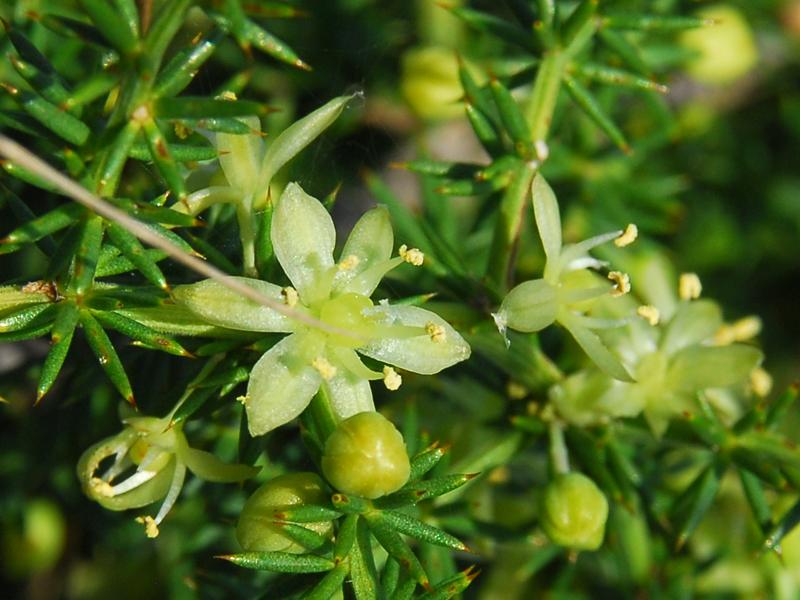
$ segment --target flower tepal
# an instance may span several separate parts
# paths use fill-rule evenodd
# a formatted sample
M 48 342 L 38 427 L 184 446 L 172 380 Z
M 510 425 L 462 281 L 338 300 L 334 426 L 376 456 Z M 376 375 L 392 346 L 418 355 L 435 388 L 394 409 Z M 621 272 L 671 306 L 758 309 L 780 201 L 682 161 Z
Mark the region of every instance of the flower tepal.
M 406 262 L 418 266 L 425 258 L 417 249 L 401 248 L 401 255 L 393 257 L 394 237 L 387 209 L 380 207 L 370 210 L 358 221 L 345 244 L 338 262 L 334 261 L 335 229 L 329 214 L 318 200 L 306 194 L 298 184 L 289 184 L 279 199 L 273 216 L 271 234 L 276 257 L 292 284 L 289 289 L 256 279 L 242 278 L 243 282 L 316 321 L 319 325 L 297 320 L 243 298 L 210 279 L 175 289 L 176 298 L 199 316 L 216 325 L 240 330 L 290 333 L 258 359 L 251 372 L 245 403 L 251 435 L 262 435 L 300 415 L 321 387 L 339 421 L 361 412 L 374 410 L 369 380 L 383 380 L 389 390 L 398 388 L 402 379 L 392 367 L 378 371 L 370 369 L 360 360 L 358 353 L 395 367 L 423 374 L 433 374 L 469 357 L 471 348 L 449 324 L 434 313 L 418 307 L 374 304 L 370 297 L 388 271 Z
M 624 325 L 627 321 L 591 318 L 584 313 L 592 302 L 605 296 L 621 296 L 630 292 L 630 281 L 627 274 L 616 271 L 608 272 L 609 284 L 587 271 L 605 266 L 602 262 L 589 255 L 590 250 L 602 244 L 613 241 L 619 247 L 632 243 L 637 235 L 637 228 L 632 224 L 625 229 L 604 234 L 570 245 L 562 245 L 561 224 L 558 203 L 552 190 L 540 173 L 532 182 L 532 198 L 536 223 L 546 257 L 543 278 L 523 282 L 511 290 L 493 317 L 502 334 L 508 328 L 525 332 L 537 332 L 556 322 L 566 328 L 588 356 L 604 371 L 619 380 L 632 381 L 631 375 L 615 356 L 608 350 L 594 330 Z

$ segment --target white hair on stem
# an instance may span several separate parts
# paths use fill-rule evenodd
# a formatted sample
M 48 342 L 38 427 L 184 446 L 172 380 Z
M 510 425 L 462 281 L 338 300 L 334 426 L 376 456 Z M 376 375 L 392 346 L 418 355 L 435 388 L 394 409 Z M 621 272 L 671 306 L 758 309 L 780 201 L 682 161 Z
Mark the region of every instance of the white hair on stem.
M 46 180 L 67 196 L 93 211 L 100 216 L 117 223 L 144 242 L 167 253 L 173 259 L 199 274 L 215 280 L 244 297 L 293 319 L 330 333 L 354 338 L 352 332 L 330 325 L 272 299 L 235 279 L 212 265 L 187 253 L 175 244 L 150 230 L 139 221 L 91 192 L 57 170 L 21 145 L 5 135 L 0 134 L 0 154 Z

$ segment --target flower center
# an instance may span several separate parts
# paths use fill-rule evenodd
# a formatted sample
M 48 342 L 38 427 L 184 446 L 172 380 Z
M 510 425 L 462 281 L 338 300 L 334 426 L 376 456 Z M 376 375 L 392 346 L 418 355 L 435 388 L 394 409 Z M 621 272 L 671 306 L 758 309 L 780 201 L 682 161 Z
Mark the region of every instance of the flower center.
M 324 303 L 321 308 L 319 318 L 325 323 L 351 333 L 351 336 L 336 334 L 328 334 L 328 341 L 334 345 L 355 348 L 363 346 L 377 334 L 375 321 L 364 314 L 366 310 L 373 307 L 372 301 L 364 295 L 353 293 L 346 293 L 333 298 Z

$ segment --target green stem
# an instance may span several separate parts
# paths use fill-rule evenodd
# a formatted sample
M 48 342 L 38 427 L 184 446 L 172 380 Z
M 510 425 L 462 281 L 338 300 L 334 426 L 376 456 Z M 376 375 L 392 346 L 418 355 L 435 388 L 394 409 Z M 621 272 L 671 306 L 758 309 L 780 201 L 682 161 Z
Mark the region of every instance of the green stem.
M 525 115 L 529 123 L 534 144 L 545 142 L 551 125 L 558 96 L 561 86 L 566 63 L 563 53 L 558 48 L 547 52 L 540 64 L 532 92 L 525 108 Z M 539 156 L 540 161 L 544 160 L 547 156 Z
M 250 202 L 241 202 L 237 204 L 237 217 L 243 253 L 243 272 L 245 276 L 252 277 L 258 277 L 258 273 L 256 267 L 255 248 L 256 234 L 256 217 L 250 205 Z
M 330 399 L 328 396 L 325 385 L 322 385 L 316 395 L 313 397 L 309 406 L 304 413 L 303 417 L 308 419 L 313 426 L 313 430 L 318 436 L 321 447 L 323 448 L 328 437 L 337 428 L 337 419 L 333 411 Z
M 563 428 L 561 424 L 553 420 L 549 425 L 549 444 L 550 456 L 552 468 L 555 474 L 565 474 L 570 472 L 568 452 L 564 438 Z
M 508 291 L 512 279 L 515 251 L 521 229 L 531 185 L 540 165 L 547 157 L 546 139 L 551 125 L 559 91 L 562 83 L 566 60 L 562 52 L 556 48 L 545 55 L 538 70 L 531 95 L 524 112 L 531 129 L 537 160 L 520 165 L 501 200 L 486 272 L 488 286 L 501 297 Z

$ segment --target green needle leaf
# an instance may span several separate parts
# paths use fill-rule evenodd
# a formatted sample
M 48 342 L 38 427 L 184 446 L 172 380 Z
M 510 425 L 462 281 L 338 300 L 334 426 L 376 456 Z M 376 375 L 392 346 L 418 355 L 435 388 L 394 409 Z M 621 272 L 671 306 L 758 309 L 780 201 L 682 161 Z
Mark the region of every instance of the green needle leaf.
M 358 518 L 355 544 L 351 548 L 349 556 L 351 581 L 356 600 L 373 600 L 380 597 L 380 585 L 373 555 L 371 537 L 366 521 Z M 390 563 L 398 564 L 390 558 L 387 562 L 384 572 Z
M 59 107 L 38 95 L 21 90 L 3 82 L 2 87 L 30 116 L 56 135 L 70 143 L 80 146 L 87 140 L 91 132 L 88 126 L 77 118 L 66 112 Z
M 301 555 L 282 552 L 246 552 L 241 554 L 224 555 L 216 557 L 230 562 L 238 566 L 251 569 L 287 573 L 306 573 L 325 572 L 334 568 L 334 563 L 328 559 L 309 554 Z
M 676 524 L 675 531 L 675 549 L 680 550 L 703 518 L 713 502 L 719 488 L 722 471 L 719 464 L 712 463 L 701 472 L 685 492 L 676 500 L 672 510 L 673 520 Z
M 222 38 L 222 31 L 214 30 L 205 37 L 190 46 L 179 51 L 160 72 L 157 79 L 152 93 L 158 97 L 167 97 L 176 95 L 184 89 L 193 79 L 200 68 L 213 53 Z
M 338 530 L 336 537 L 334 551 L 334 560 L 337 562 L 344 560 L 350 552 L 356 539 L 359 519 L 359 515 L 350 514 L 345 517 Z
M 86 210 L 79 205 L 71 202 L 62 205 L 43 215 L 27 222 L 11 232 L 0 241 L 0 255 L 9 252 L 4 249 L 6 245 L 18 247 L 23 244 L 35 242 L 76 222 Z
M 606 15 L 603 19 L 603 25 L 609 28 L 619 30 L 648 31 L 677 31 L 713 25 L 713 20 L 698 17 L 665 15 L 647 15 L 621 14 Z
M 349 571 L 347 563 L 340 563 L 325 575 L 313 589 L 303 597 L 307 600 L 327 600 L 333 597 L 336 592 L 340 590 L 343 583 Z
M 174 355 L 186 357 L 192 357 L 192 355 L 176 341 L 170 337 L 134 320 L 112 311 L 92 311 L 93 315 L 100 323 L 150 347 L 155 348 Z
M 50 389 L 55 381 L 62 367 L 70 346 L 79 317 L 79 309 L 73 301 L 63 301 L 58 307 L 51 333 L 51 349 L 42 367 L 37 389 L 37 402 L 41 400 Z
M 156 263 L 146 252 L 144 247 L 135 236 L 116 223 L 109 223 L 106 230 L 110 239 L 114 244 L 124 255 L 151 283 L 164 290 L 169 289 L 166 279 L 161 270 Z
M 388 553 L 420 584 L 427 589 L 430 585 L 428 577 L 412 550 L 381 512 L 372 512 L 365 515 L 366 520 L 373 535 Z
M 217 118 L 228 118 L 255 115 L 264 115 L 269 113 L 270 109 L 267 105 L 253 101 L 241 100 L 220 100 L 202 97 L 181 97 L 177 98 L 161 98 L 154 103 L 154 115 L 159 118 L 168 119 L 194 119 Z
M 462 542 L 453 536 L 436 527 L 427 524 L 404 513 L 390 510 L 386 510 L 381 513 L 386 522 L 393 528 L 401 533 L 432 544 L 456 550 L 470 552 L 469 548 Z
M 795 503 L 772 530 L 765 540 L 762 546 L 764 550 L 775 550 L 779 548 L 781 540 L 793 530 L 800 522 L 800 501 Z
M 113 345 L 102 327 L 87 309 L 80 312 L 80 321 L 89 345 L 97 357 L 100 364 L 116 388 L 129 404 L 135 406 L 134 395 L 127 375 L 120 359 Z
M 91 287 L 94 277 L 102 243 L 104 225 L 101 217 L 94 215 L 86 218 L 80 231 L 80 238 L 75 257 L 73 272 L 67 290 L 80 298 Z
M 131 23 L 127 18 L 120 19 L 120 13 L 109 5 L 105 0 L 81 0 L 81 4 L 91 20 L 106 40 L 115 48 L 125 55 L 132 54 L 137 47 L 137 31 L 131 27 Z
M 173 156 L 163 134 L 153 118 L 149 117 L 141 121 L 147 143 L 150 149 L 151 156 L 159 172 L 178 201 L 183 201 L 187 194 L 184 181 L 177 162 Z
M 572 98 L 576 103 L 587 115 L 611 140 L 616 145 L 625 153 L 630 152 L 630 148 L 622 132 L 600 106 L 598 102 L 588 89 L 569 76 L 565 76 L 564 82 L 567 90 Z
M 449 446 L 441 446 L 436 442 L 413 457 L 410 464 L 410 472 L 409 481 L 413 482 L 419 480 L 428 472 L 439 463 L 442 458 L 449 450 Z

